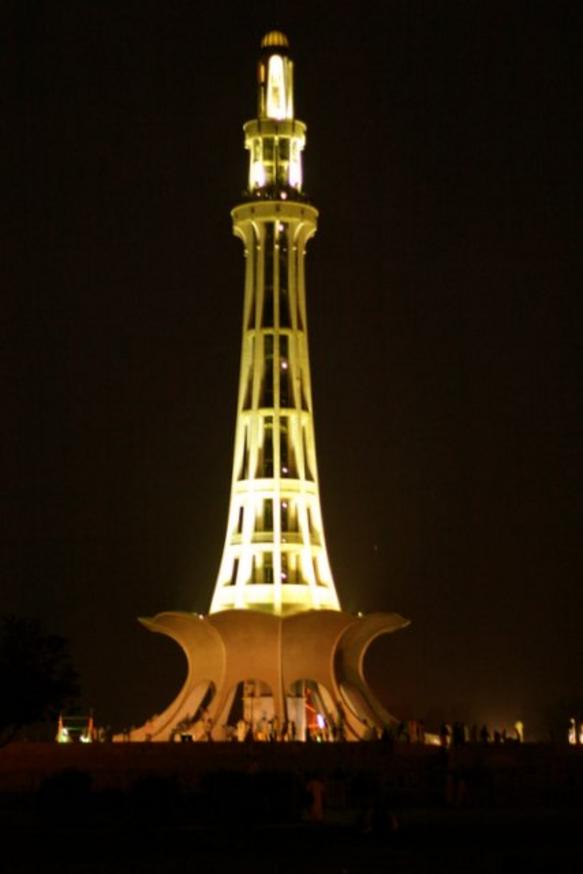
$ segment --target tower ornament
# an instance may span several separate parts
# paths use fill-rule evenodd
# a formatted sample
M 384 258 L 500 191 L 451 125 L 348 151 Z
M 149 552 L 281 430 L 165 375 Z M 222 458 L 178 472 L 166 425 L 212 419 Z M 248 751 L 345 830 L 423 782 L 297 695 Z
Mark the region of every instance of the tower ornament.
M 395 721 L 370 691 L 363 672 L 364 655 L 375 637 L 406 627 L 410 622 L 396 613 L 350 614 L 341 610 L 327 553 L 320 503 L 308 347 L 305 275 L 305 247 L 316 231 L 318 213 L 304 195 L 302 165 L 306 126 L 294 117 L 293 68 L 286 35 L 274 30 L 263 37 L 258 67 L 258 115 L 244 125 L 245 147 L 249 153 L 248 183 L 244 201 L 232 210 L 233 228 L 245 248 L 245 277 L 241 359 L 231 492 L 225 544 L 208 617 L 182 612 L 165 612 L 140 621 L 151 631 L 168 635 L 182 647 L 188 663 L 186 683 L 166 711 L 130 733 L 131 740 L 169 740 L 181 735 L 219 740 L 235 735 L 303 740 L 316 733 L 319 738 L 356 740 Z

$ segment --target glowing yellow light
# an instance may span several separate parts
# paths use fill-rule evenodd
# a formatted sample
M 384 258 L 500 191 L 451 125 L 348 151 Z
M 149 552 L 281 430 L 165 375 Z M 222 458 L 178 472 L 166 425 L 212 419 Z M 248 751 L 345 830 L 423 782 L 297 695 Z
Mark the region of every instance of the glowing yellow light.
M 292 139 L 291 144 L 291 148 L 289 168 L 289 185 L 295 188 L 301 188 L 302 182 L 301 148 L 301 145 L 298 139 Z
M 61 727 L 58 734 L 57 739 L 58 743 L 71 743 L 71 738 L 68 729 L 64 727 Z

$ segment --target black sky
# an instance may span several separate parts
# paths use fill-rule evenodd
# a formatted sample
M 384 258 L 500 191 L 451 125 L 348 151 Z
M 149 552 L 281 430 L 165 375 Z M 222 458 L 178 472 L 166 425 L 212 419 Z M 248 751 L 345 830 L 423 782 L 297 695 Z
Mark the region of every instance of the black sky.
M 140 628 L 134 618 L 167 609 L 207 611 L 218 568 L 227 513 L 238 372 L 244 258 L 228 217 L 246 182 L 241 124 L 255 115 L 255 64 L 261 35 L 276 26 L 288 32 L 296 65 L 296 111 L 307 123 L 306 188 L 322 219 L 308 257 L 310 336 L 321 488 L 329 554 L 345 610 L 395 610 L 412 619 L 411 629 L 375 644 L 368 658 L 369 675 L 389 706 L 402 715 L 510 721 L 522 714 L 533 729 L 540 713 L 565 696 L 580 696 L 583 664 L 581 573 L 581 306 L 574 268 L 581 241 L 580 169 L 575 125 L 580 94 L 575 81 L 579 16 L 576 2 L 429 2 L 252 4 L 165 2 L 2 2 L 1 148 L 5 185 L 2 251 L 5 271 L 3 509 L 1 611 L 40 616 L 47 627 L 70 636 L 86 699 L 104 723 L 138 723 L 171 700 L 185 668 L 175 645 Z

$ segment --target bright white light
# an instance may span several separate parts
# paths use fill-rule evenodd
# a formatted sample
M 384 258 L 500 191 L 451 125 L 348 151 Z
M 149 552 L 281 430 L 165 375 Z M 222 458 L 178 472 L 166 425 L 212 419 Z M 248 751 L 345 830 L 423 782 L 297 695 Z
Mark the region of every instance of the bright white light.
M 316 715 L 316 719 L 318 726 L 320 729 L 324 729 L 325 725 L 325 720 L 322 714 L 318 713 Z
M 282 57 L 278 55 L 272 55 L 269 59 L 267 93 L 267 103 L 266 108 L 268 117 L 277 120 L 282 120 L 286 118 L 286 95 L 284 61 Z
M 250 188 L 261 187 L 265 186 L 265 169 L 263 164 L 260 160 L 251 162 L 250 171 Z

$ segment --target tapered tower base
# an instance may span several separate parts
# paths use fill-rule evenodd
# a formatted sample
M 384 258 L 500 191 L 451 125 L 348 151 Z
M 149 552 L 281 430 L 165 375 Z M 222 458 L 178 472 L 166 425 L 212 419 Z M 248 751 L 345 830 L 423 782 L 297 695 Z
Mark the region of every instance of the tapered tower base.
M 261 736 L 261 724 L 273 726 L 282 734 L 287 725 L 286 739 L 304 740 L 315 726 L 329 738 L 356 740 L 367 738 L 373 728 L 380 729 L 395 721 L 370 690 L 363 673 L 364 656 L 372 641 L 380 635 L 393 632 L 408 625 L 409 621 L 394 613 L 376 613 L 360 617 L 340 611 L 308 611 L 285 617 L 249 610 L 229 610 L 205 616 L 169 611 L 141 621 L 150 630 L 168 635 L 182 647 L 187 657 L 188 674 L 181 692 L 166 710 L 126 736 L 128 740 L 169 741 L 182 734 L 198 739 L 225 740 L 233 733 L 237 722 L 246 721 L 250 729 Z M 243 693 L 243 711 L 236 712 L 236 698 L 238 691 Z

